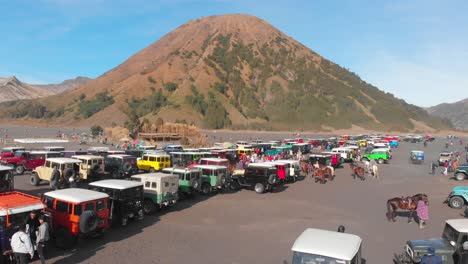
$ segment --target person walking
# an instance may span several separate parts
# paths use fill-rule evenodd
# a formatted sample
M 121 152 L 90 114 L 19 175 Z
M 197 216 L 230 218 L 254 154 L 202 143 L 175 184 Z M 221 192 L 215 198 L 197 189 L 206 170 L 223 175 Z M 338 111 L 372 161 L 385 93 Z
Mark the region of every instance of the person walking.
M 49 240 L 49 226 L 47 222 L 45 221 L 45 217 L 46 216 L 42 215 L 38 217 L 40 224 L 38 231 L 36 242 L 37 251 L 41 264 L 45 264 L 45 260 L 44 251 L 46 247 Z
M 434 175 L 435 175 L 436 168 L 439 166 L 433 161 L 431 163 L 431 174 Z
M 54 166 L 51 176 L 50 181 L 50 185 L 51 189 L 57 190 L 59 186 L 58 187 L 60 178 L 60 173 L 57 168 L 58 167 Z
M 426 225 L 426 221 L 430 220 L 429 219 L 428 210 L 428 206 L 426 202 L 422 200 L 419 200 L 416 209 L 419 222 L 419 228 L 424 228 Z
M 31 242 L 29 235 L 25 232 L 26 228 L 26 224 L 21 224 L 19 227 L 18 231 L 12 236 L 11 241 L 11 247 L 16 259 L 16 263 L 19 264 L 27 264 L 29 259 L 33 259 L 34 255 L 34 249 Z
M 40 223 L 37 216 L 37 212 L 35 211 L 31 211 L 27 219 L 26 224 L 26 232 L 30 237 L 31 241 L 34 242 L 36 241 L 36 232 L 37 232 L 40 225 Z

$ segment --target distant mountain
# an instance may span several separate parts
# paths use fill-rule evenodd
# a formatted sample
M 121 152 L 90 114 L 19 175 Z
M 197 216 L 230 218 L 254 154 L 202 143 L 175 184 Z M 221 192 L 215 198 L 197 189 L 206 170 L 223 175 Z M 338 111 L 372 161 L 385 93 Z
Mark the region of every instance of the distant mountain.
M 53 92 L 38 88 L 22 82 L 18 80 L 15 76 L 10 76 L 12 77 L 0 78 L 0 102 L 8 101 L 12 101 L 22 99 L 27 99 L 38 98 L 48 96 L 53 94 Z
M 152 120 L 160 117 L 169 122 L 179 121 L 193 123 L 204 128 L 265 129 L 279 130 L 302 129 L 315 129 L 330 130 L 357 126 L 367 129 L 402 131 L 425 129 L 442 129 L 450 126 L 439 118 L 430 116 L 424 109 L 410 104 L 365 82 L 356 74 L 326 59 L 261 19 L 247 15 L 222 15 L 200 18 L 182 25 L 101 76 L 76 88 L 57 95 L 33 101 L 4 104 L 0 109 L 5 118 L 41 118 L 54 117 L 43 122 L 71 125 L 99 124 L 103 125 L 122 124 L 126 121 L 134 122 L 137 118 Z
M 468 130 L 468 98 L 454 103 L 448 104 L 450 103 L 445 103 L 434 106 L 427 109 L 428 112 L 433 115 L 438 117 L 445 118 L 451 121 L 455 128 L 462 130 Z
M 19 80 L 14 76 L 9 76 L 11 77 L 0 78 L 0 102 L 21 100 L 26 99 L 32 99 L 45 97 L 63 92 L 67 90 L 73 89 L 88 82 L 90 79 L 86 77 L 79 77 L 70 80 L 66 80 L 59 84 L 50 84 L 42 85 L 30 84 L 23 82 Z
M 61 83 L 57 84 L 36 85 L 31 85 L 31 86 L 53 92 L 55 94 L 63 92 L 67 90 L 70 90 L 80 86 L 86 83 L 92 79 L 89 78 L 80 76 L 73 79 L 66 80 Z

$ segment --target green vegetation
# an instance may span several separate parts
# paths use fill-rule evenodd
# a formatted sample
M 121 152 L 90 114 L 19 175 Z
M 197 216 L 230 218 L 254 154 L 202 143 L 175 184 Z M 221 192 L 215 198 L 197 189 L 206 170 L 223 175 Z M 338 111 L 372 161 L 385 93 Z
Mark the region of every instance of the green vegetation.
M 90 100 L 84 101 L 80 104 L 77 111 L 77 115 L 86 118 L 88 118 L 100 111 L 113 104 L 114 100 L 112 96 L 108 94 L 107 89 L 106 91 L 96 94 L 95 98 Z
M 185 100 L 188 104 L 192 106 L 192 108 L 204 116 L 206 112 L 208 105 L 205 100 L 205 98 L 203 94 L 199 93 L 198 89 L 193 85 L 191 87 L 192 95 L 190 95 L 186 96 Z
M 101 126 L 97 125 L 93 125 L 90 129 L 91 135 L 94 137 L 101 135 L 103 132 L 103 128 Z
M 169 92 L 174 92 L 178 87 L 178 85 L 176 83 L 172 82 L 166 82 L 168 83 L 164 83 L 164 88 Z
M 161 90 L 156 91 L 158 92 L 153 93 L 149 96 L 144 98 L 139 99 L 133 98 L 127 102 L 129 108 L 136 116 L 141 117 L 146 115 L 150 113 L 157 114 L 160 109 L 161 108 L 169 104 L 167 97 L 163 94 Z

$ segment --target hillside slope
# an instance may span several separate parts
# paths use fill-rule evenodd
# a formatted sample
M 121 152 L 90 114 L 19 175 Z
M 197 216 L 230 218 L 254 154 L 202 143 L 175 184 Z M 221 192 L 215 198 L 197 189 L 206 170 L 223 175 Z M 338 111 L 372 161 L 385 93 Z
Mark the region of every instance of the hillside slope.
M 56 94 L 79 87 L 80 86 L 91 80 L 92 79 L 85 77 L 79 76 L 73 79 L 69 79 L 57 84 L 50 84 L 40 85 L 30 84 L 30 86 L 49 91 L 55 94 Z
M 225 15 L 201 18 L 186 23 L 99 77 L 76 89 L 54 96 L 32 102 L 23 102 L 7 105 L 5 117 L 28 118 L 29 114 L 19 115 L 14 113 L 35 107 L 51 122 L 63 124 L 122 124 L 126 119 L 145 118 L 152 119 L 159 117 L 169 121 L 181 120 L 211 128 L 295 129 L 346 128 L 356 125 L 364 128 L 406 131 L 421 123 L 434 128 L 443 128 L 450 126 L 438 118 L 430 117 L 424 109 L 406 103 L 363 81 L 355 74 L 327 60 L 259 18 L 246 15 Z
M 427 111 L 431 114 L 443 118 L 450 120 L 454 127 L 460 130 L 468 130 L 468 98 L 451 104 L 445 103 L 441 104 L 428 108 Z
M 39 98 L 42 97 L 52 95 L 52 92 L 34 87 L 28 84 L 22 82 L 18 80 L 15 76 L 10 76 L 12 77 L 0 78 L 0 102 L 11 101 L 23 99 Z

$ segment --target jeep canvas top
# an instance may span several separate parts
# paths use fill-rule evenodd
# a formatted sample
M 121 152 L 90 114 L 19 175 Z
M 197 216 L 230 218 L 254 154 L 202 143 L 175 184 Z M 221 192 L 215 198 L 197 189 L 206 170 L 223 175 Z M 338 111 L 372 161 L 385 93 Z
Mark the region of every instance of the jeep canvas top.
M 39 198 L 26 194 L 19 192 L 13 191 L 15 192 L 8 192 L 0 194 L 0 217 L 8 217 L 14 214 L 16 214 L 34 211 L 43 210 L 45 207 Z M 9 219 L 6 219 L 7 224 Z
M 314 263 L 323 257 L 332 258 L 333 262 L 326 262 L 329 263 L 348 263 L 357 255 L 360 250 L 362 239 L 356 235 L 331 231 L 312 228 L 307 228 L 296 240 L 292 248 L 294 253 L 293 264 L 306 263 Z
M 45 149 L 43 150 L 50 151 L 54 151 L 56 152 L 65 151 L 65 148 L 60 146 L 47 146 L 43 148 Z
M 82 161 L 77 159 L 69 158 L 49 158 L 46 160 L 54 163 L 63 164 L 64 164 L 81 163 Z
M 108 180 L 104 180 L 93 182 L 88 185 L 92 186 L 101 187 L 105 188 L 122 190 L 136 187 L 141 186 L 143 186 L 143 184 L 138 182 L 125 180 L 121 180 L 109 179 Z
M 101 156 L 95 155 L 91 155 L 87 154 L 85 155 L 75 155 L 70 158 L 75 159 L 76 159 L 84 161 L 92 160 L 96 159 L 103 160 L 105 159 Z
M 25 148 L 23 147 L 5 147 L 4 149 L 3 147 L 1 151 L 2 153 L 7 152 L 12 152 L 21 151 L 25 151 Z
M 67 201 L 74 203 L 81 203 L 89 201 L 90 201 L 107 198 L 109 197 L 109 195 L 101 192 L 98 192 L 90 190 L 74 188 L 67 188 L 69 189 L 65 189 L 57 190 L 45 193 L 44 196 L 46 196 L 57 199 Z

